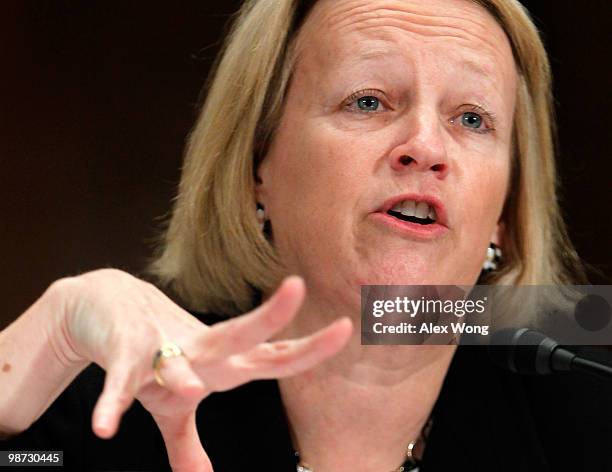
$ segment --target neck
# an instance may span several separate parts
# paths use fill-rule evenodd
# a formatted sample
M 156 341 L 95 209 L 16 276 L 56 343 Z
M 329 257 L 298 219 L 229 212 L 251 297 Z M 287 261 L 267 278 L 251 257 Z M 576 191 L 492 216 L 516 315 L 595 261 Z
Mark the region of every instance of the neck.
M 353 314 L 355 328 L 349 342 L 341 352 L 310 370 L 297 375 L 279 380 L 279 386 L 292 432 L 295 447 L 300 453 L 300 458 L 317 472 L 323 472 L 350 469 L 355 472 L 388 472 L 400 466 L 405 461 L 407 444 L 417 439 L 437 398 L 455 349 L 451 346 L 365 346 L 360 343 L 359 318 Z M 307 300 L 303 308 L 290 324 L 275 338 L 292 338 L 307 335 L 325 326 L 341 315 L 316 306 L 311 300 Z

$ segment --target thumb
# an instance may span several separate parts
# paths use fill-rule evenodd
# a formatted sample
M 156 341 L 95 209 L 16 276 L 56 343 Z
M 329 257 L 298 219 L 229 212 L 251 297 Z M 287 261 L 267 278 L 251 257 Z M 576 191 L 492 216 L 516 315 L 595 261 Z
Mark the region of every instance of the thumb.
M 167 451 L 170 464 L 172 468 L 173 472 L 213 472 L 213 467 L 201 443 L 196 424 L 196 411 L 194 410 L 186 415 L 170 416 L 153 416 L 161 432 Z

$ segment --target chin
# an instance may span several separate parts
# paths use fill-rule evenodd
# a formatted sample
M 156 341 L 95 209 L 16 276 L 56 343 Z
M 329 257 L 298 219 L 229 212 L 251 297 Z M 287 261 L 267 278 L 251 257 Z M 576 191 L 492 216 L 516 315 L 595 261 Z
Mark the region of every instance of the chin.
M 443 267 L 438 264 L 418 258 L 404 258 L 399 262 L 396 257 L 393 261 L 386 257 L 385 259 L 376 264 L 371 265 L 366 274 L 362 272 L 358 278 L 357 285 L 431 285 L 451 283 L 443 280 L 447 278 L 448 271 Z

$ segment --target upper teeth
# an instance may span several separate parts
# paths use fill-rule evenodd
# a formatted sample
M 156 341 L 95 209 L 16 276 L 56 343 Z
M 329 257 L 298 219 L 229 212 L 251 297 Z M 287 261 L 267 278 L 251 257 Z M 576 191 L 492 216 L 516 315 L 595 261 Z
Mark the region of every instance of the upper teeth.
M 428 218 L 436 222 L 437 216 L 434 208 L 425 202 L 417 202 L 413 200 L 405 200 L 398 203 L 390 210 L 392 211 L 399 212 L 405 216 L 410 216 L 419 218 L 424 219 Z

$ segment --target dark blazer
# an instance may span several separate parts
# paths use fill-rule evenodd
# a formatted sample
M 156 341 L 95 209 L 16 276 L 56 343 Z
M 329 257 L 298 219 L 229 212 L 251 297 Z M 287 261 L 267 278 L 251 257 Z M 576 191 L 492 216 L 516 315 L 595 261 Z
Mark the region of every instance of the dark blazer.
M 612 471 L 612 382 L 572 374 L 552 377 L 525 377 L 510 373 L 493 365 L 482 347 L 459 346 L 432 414 L 433 422 L 420 472 L 441 471 L 539 471 Z M 154 422 L 138 401 L 126 412 L 118 434 L 111 440 L 98 439 L 91 430 L 91 414 L 103 385 L 104 371 L 93 363 L 78 376 L 37 422 L 25 432 L 0 444 L 0 450 L 64 450 L 64 469 L 84 471 L 163 471 L 170 470 L 162 438 Z M 251 382 L 230 391 L 213 393 L 200 404 L 197 414 L 198 428 L 202 442 L 211 459 L 216 472 L 263 471 L 295 472 L 295 460 L 276 379 Z

